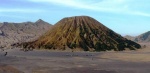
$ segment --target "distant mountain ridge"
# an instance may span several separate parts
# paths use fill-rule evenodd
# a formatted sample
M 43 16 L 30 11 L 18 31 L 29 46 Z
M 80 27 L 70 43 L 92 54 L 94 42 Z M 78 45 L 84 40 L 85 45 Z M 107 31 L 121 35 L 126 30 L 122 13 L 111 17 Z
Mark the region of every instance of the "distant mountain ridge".
M 130 36 L 131 35 L 128 35 L 124 36 L 124 37 L 130 40 L 134 41 L 136 37 Z
M 142 34 L 136 37 L 134 41 L 137 42 L 150 42 L 150 31 L 147 32 Z
M 136 43 L 126 39 L 127 38 L 124 38 L 120 35 L 116 33 L 99 22 L 93 18 L 88 16 L 76 16 L 74 17 L 70 17 L 64 18 L 58 22 L 46 33 L 40 37 L 36 40 L 31 42 L 28 42 L 20 44 L 21 46 L 22 44 L 23 48 L 34 48 L 45 49 L 62 50 L 66 50 L 66 49 L 70 50 L 74 50 L 91 51 L 103 51 L 110 50 L 121 51 L 126 49 L 127 48 L 131 50 L 139 49 L 141 47 L 140 45 Z
M 146 43 L 150 42 L 150 31 L 146 32 L 140 35 L 135 37 L 129 36 L 123 36 L 126 38 L 133 41 L 140 43 L 144 43 L 148 42 Z
M 6 48 L 10 47 L 10 45 L 15 43 L 20 42 L 30 41 L 35 39 L 43 34 L 52 27 L 52 25 L 40 19 L 35 22 L 30 22 L 16 23 L 12 23 L 6 22 L 0 23 L 0 48 Z

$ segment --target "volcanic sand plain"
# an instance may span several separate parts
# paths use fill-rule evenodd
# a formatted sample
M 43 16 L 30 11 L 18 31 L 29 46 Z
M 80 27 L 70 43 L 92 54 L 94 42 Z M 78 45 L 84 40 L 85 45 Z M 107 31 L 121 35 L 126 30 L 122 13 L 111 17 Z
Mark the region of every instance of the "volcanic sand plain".
M 75 52 L 67 51 L 69 52 L 63 51 L 65 52 L 60 51 L 56 51 L 40 50 L 36 50 L 24 52 L 25 51 L 19 51 L 21 50 L 16 48 L 14 49 L 10 49 L 2 51 L 0 51 L 0 73 L 149 73 L 150 71 L 150 49 L 149 44 L 145 44 L 147 45 L 146 48 L 138 49 L 140 50 L 130 51 L 119 51 L 121 52 L 116 51 L 98 52 Z M 7 51 L 7 55 L 5 57 L 4 55 Z

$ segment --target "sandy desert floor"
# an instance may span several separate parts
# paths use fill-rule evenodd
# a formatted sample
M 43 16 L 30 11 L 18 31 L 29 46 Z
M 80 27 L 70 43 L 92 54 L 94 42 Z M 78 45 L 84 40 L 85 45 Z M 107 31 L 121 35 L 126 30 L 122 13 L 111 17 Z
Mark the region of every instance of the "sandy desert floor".
M 134 51 L 130 51 L 116 52 L 112 51 L 108 52 L 52 52 L 44 50 L 36 50 L 25 52 L 21 51 L 18 49 L 13 49 L 2 51 L 0 53 L 0 73 L 149 73 L 150 71 L 150 47 L 146 47 L 146 48 Z M 7 56 L 4 56 L 4 55 L 6 51 L 8 52 Z

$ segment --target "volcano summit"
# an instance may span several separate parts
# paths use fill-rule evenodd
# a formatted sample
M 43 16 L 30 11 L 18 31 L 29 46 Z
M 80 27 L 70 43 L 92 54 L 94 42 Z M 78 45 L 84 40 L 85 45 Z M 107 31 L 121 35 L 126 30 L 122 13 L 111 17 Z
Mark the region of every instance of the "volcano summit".
M 35 41 L 31 42 L 23 43 L 22 44 L 24 48 L 38 48 L 42 49 L 43 48 L 45 49 L 64 50 L 68 49 L 73 50 L 90 51 L 103 51 L 110 50 L 121 51 L 127 49 L 133 50 L 138 49 L 141 47 L 140 45 L 136 43 L 126 39 L 127 38 L 124 38 L 120 35 L 116 33 L 99 22 L 93 18 L 92 18 L 88 16 L 76 16 L 74 17 L 70 17 L 64 18 L 58 22 L 45 34 L 39 38 Z

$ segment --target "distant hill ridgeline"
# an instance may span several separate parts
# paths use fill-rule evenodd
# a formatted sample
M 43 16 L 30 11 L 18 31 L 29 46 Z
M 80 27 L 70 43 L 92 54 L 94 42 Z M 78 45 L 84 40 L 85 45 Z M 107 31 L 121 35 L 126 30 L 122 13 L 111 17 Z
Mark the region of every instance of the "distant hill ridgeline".
M 133 41 L 140 43 L 150 43 L 150 31 L 146 32 L 140 35 L 135 37 L 129 36 L 125 36 L 125 38 L 126 38 Z
M 49 30 L 52 25 L 40 19 L 39 20 L 35 22 L 31 22 L 15 23 L 10 23 L 8 22 L 0 23 L 0 48 L 11 48 L 11 45 L 15 43 L 19 43 L 23 42 L 32 41 L 36 39 L 40 36 L 44 34 L 45 32 Z

